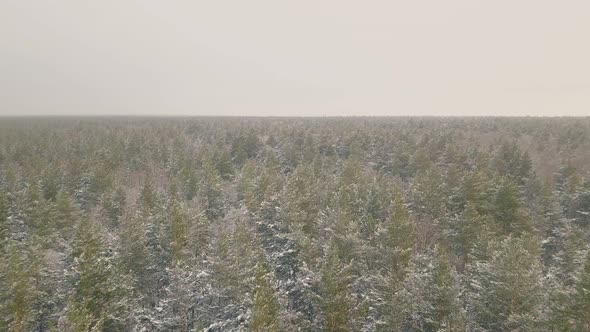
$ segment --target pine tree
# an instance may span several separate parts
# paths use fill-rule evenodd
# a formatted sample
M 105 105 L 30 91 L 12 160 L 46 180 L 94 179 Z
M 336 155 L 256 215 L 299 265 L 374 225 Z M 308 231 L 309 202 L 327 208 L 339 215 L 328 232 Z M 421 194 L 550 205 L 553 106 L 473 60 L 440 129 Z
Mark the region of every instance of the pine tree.
M 427 298 L 432 307 L 432 311 L 429 318 L 425 324 L 426 330 L 434 331 L 464 331 L 466 322 L 463 309 L 462 296 L 461 297 L 462 290 L 459 284 L 459 276 L 452 266 L 447 250 L 437 246 L 434 253 L 434 262 L 432 269 L 430 281 L 425 289 Z
M 573 320 L 573 327 L 574 331 L 590 331 L 590 255 L 588 255 L 584 264 L 583 269 L 578 277 L 578 282 L 576 286 L 571 309 L 571 312 Z
M 207 218 L 212 221 L 216 220 L 224 215 L 224 211 L 223 206 L 224 206 L 222 188 L 222 179 L 218 171 L 211 160 L 206 158 L 202 161 L 203 165 L 201 191 L 200 195 L 206 203 L 206 208 Z
M 462 215 L 454 220 L 450 225 L 451 237 L 453 240 L 458 256 L 462 258 L 462 267 L 468 264 L 471 252 L 474 246 L 477 242 L 478 235 L 482 233 L 483 228 L 489 223 L 488 218 L 482 217 L 477 211 L 475 204 L 469 202 L 466 207 Z
M 575 195 L 580 184 L 580 180 L 575 167 L 574 168 L 570 162 L 561 166 L 554 179 L 556 188 L 561 206 L 566 217 L 573 218 L 577 215 L 572 207 Z
M 521 204 L 519 200 L 519 194 L 518 189 L 510 179 L 506 178 L 500 179 L 500 180 L 494 196 L 494 204 L 493 215 L 501 233 L 504 235 L 508 235 L 513 233 L 518 235 L 529 231 L 531 227 L 528 218 L 521 209 Z
M 234 299 L 241 299 L 248 298 L 246 294 L 251 293 L 253 286 L 251 281 L 255 274 L 256 259 L 260 254 L 260 245 L 251 226 L 248 216 L 243 214 L 235 215 L 236 211 L 230 211 L 231 214 L 223 228 L 217 230 L 213 244 L 212 242 L 213 249 L 210 255 L 211 267 L 215 283 L 219 288 L 224 297 Z
M 587 227 L 590 226 L 590 180 L 586 180 L 583 187 L 579 188 L 574 195 L 573 199 L 571 203 L 570 214 L 576 223 L 577 224 L 583 227 Z
M 71 239 L 74 233 L 75 227 L 75 223 L 79 217 L 79 211 L 74 202 L 72 198 L 64 191 L 58 191 L 56 198 L 57 227 L 57 231 L 66 239 Z
M 194 212 L 190 212 L 189 220 L 188 233 L 189 240 L 188 247 L 193 257 L 201 257 L 205 254 L 211 240 L 212 235 L 211 230 L 211 225 L 208 219 L 207 219 L 205 211 Z
M 541 311 L 543 307 L 544 291 L 541 266 L 536 242 L 533 238 L 527 237 L 519 238 L 509 237 L 497 244 L 496 250 L 492 251 L 489 261 L 475 262 L 474 274 L 471 278 L 471 295 L 470 303 L 477 327 L 485 330 L 494 331 L 516 330 L 533 331 L 541 326 Z
M 8 198 L 3 188 L 0 186 L 0 256 L 5 256 L 5 247 L 8 240 L 9 234 L 10 236 L 10 231 L 8 223 L 9 211 L 9 203 Z
M 91 222 L 88 218 L 84 218 L 78 228 L 77 238 L 74 248 L 73 255 L 75 262 L 74 269 L 74 292 L 70 298 L 67 309 L 68 320 L 66 324 L 75 331 L 104 330 L 112 330 L 123 329 L 127 307 L 125 299 L 130 285 L 126 277 L 121 273 L 118 260 L 111 249 L 103 244 L 101 237 L 102 231 L 96 224 Z
M 321 272 L 321 307 L 324 318 L 324 325 L 323 330 L 331 332 L 340 331 L 350 331 L 350 318 L 352 301 L 348 287 L 349 285 L 349 280 L 347 268 L 340 260 L 332 245 L 328 252 L 325 264 Z
M 258 198 L 256 192 L 256 179 L 258 175 L 257 167 L 255 162 L 250 160 L 246 162 L 242 168 L 237 180 L 237 197 L 239 201 L 242 201 L 245 206 L 252 212 L 256 211 L 259 203 Z
M 446 189 L 446 185 L 442 182 L 443 176 L 435 169 L 428 169 L 427 171 L 419 172 L 414 179 L 413 188 L 413 209 L 417 212 L 426 215 L 435 220 L 441 220 L 447 213 L 446 205 L 445 203 L 447 194 Z
M 461 191 L 464 197 L 465 204 L 472 204 L 479 214 L 486 214 L 490 208 L 489 206 L 492 200 L 487 189 L 489 186 L 488 176 L 482 172 L 478 172 L 470 172 L 464 176 Z
M 398 190 L 394 194 L 394 198 L 389 209 L 389 215 L 379 232 L 380 244 L 383 248 L 382 256 L 384 260 L 383 263 L 383 268 L 387 271 L 397 276 L 401 280 L 406 273 L 406 269 L 414 253 L 416 236 L 416 228 L 415 223 L 404 204 L 403 199 Z
M 103 207 L 107 216 L 110 220 L 113 225 L 117 226 L 122 218 L 125 206 L 125 196 L 123 191 L 120 187 L 118 189 L 107 194 L 104 194 L 102 200 Z
M 148 289 L 154 286 L 147 282 L 149 275 L 147 270 L 148 262 L 148 254 L 146 230 L 141 216 L 138 214 L 122 219 L 120 233 L 120 241 L 121 259 L 122 267 L 126 273 L 134 277 L 137 281 L 139 290 Z
M 385 274 L 383 282 L 383 289 L 381 292 L 384 302 L 381 308 L 382 321 L 380 327 L 380 331 L 418 331 L 423 329 L 428 316 L 432 309 L 430 304 L 424 296 L 423 292 L 426 288 L 429 282 L 429 276 L 428 271 L 424 268 L 426 265 L 426 257 L 420 256 L 416 256 L 409 262 L 404 274 L 403 279 L 393 274 Z
M 144 184 L 141 190 L 139 200 L 139 204 L 144 214 L 147 216 L 154 213 L 158 203 L 158 198 L 156 193 L 152 187 L 151 181 L 147 180 Z
M 180 173 L 181 187 L 185 199 L 190 201 L 197 194 L 199 189 L 199 185 L 195 170 L 191 163 L 186 162 L 186 164 L 181 168 Z
M 196 280 L 196 274 L 192 268 L 177 261 L 171 268 L 167 269 L 169 277 L 169 284 L 164 288 L 162 297 L 158 304 L 157 316 L 158 318 L 155 322 L 156 328 L 163 330 L 186 332 L 192 331 L 190 328 L 193 322 L 190 312 L 195 300 L 194 299 Z
M 169 235 L 172 259 L 176 261 L 185 259 L 189 252 L 187 251 L 189 243 L 189 226 L 190 228 L 188 217 L 184 211 L 182 206 L 177 202 L 173 202 L 171 208 L 169 219 L 169 227 L 170 235 Z
M 223 180 L 229 180 L 233 177 L 234 173 L 233 165 L 231 159 L 231 152 L 225 149 L 221 149 L 221 151 L 215 154 L 213 158 L 217 169 L 220 175 Z
M 33 247 L 28 247 L 23 243 L 19 243 L 14 241 L 10 241 L 7 246 L 7 255 L 2 257 L 0 262 L 5 268 L 0 274 L 0 285 L 3 290 L 2 295 L 0 295 L 0 313 L 2 317 L 0 321 L 0 327 L 9 331 L 20 332 L 29 331 L 33 326 L 35 314 L 33 310 L 37 296 L 37 282 L 39 262 Z
M 251 330 L 254 331 L 266 332 L 279 331 L 279 305 L 273 288 L 267 278 L 268 270 L 262 258 L 257 265 L 257 271 L 255 281 L 256 285 L 253 304 Z
M 297 228 L 301 228 L 302 232 L 310 236 L 317 236 L 317 231 L 315 222 L 320 210 L 321 197 L 319 197 L 320 189 L 314 175 L 314 171 L 310 165 L 303 164 L 298 166 L 292 174 L 288 178 L 287 184 L 286 215 L 288 221 L 290 225 Z

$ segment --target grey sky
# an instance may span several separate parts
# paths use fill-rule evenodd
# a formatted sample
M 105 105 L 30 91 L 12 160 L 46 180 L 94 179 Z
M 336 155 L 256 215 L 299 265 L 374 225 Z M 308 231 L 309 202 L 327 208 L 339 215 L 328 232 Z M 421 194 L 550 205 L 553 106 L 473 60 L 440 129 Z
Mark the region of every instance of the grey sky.
M 590 115 L 590 1 L 520 0 L 458 0 L 350 1 L 340 0 L 158 1 L 0 0 L 0 114 L 141 114 L 308 115 Z

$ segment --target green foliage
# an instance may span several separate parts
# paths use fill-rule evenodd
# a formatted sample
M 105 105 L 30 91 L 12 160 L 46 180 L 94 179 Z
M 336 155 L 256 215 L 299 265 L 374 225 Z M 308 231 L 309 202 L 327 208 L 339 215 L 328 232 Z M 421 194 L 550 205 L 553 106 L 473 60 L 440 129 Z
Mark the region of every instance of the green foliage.
M 588 255 L 578 278 L 579 281 L 575 289 L 575 293 L 573 295 L 573 301 L 571 311 L 573 322 L 573 330 L 580 331 L 586 331 L 590 329 L 590 255 Z
M 426 291 L 427 297 L 433 308 L 432 312 L 427 324 L 427 330 L 434 331 L 465 331 L 466 318 L 464 313 L 461 294 L 462 292 L 459 277 L 453 267 L 448 254 L 445 250 L 438 247 L 434 255 L 434 264 L 432 268 L 431 279 Z
M 223 209 L 222 182 L 221 176 L 210 159 L 205 159 L 203 162 L 203 167 L 201 189 L 200 195 L 203 199 L 206 205 L 207 218 L 210 220 L 216 220 L 224 215 Z
M 584 118 L 238 118 L 2 119 L 0 126 L 0 267 L 0 331 L 182 331 L 201 330 L 316 331 L 587 331 L 590 226 L 590 183 L 589 179 L 590 121 Z
M 251 330 L 254 331 L 266 331 L 270 332 L 275 331 L 279 331 L 279 305 L 273 288 L 267 278 L 267 268 L 262 259 L 257 265 L 257 271 L 256 275 L 252 317 Z
M 462 258 L 463 266 L 469 261 L 469 255 L 472 251 L 478 240 L 478 236 L 484 232 L 487 223 L 487 219 L 479 214 L 474 204 L 472 203 L 468 203 L 463 214 L 452 223 L 450 228 L 452 233 L 452 239 L 458 257 Z
M 143 212 L 147 215 L 156 213 L 154 212 L 158 204 L 158 198 L 154 190 L 150 181 L 147 181 L 143 186 L 140 193 L 139 200 L 139 204 Z
M 321 283 L 322 287 L 321 292 L 321 306 L 324 316 L 323 331 L 346 331 L 350 330 L 350 318 L 352 301 L 350 293 L 348 288 L 349 284 L 347 268 L 339 258 L 335 250 L 330 249 L 324 266 L 321 273 Z
M 389 215 L 384 224 L 379 237 L 383 252 L 381 254 L 384 269 L 401 280 L 407 272 L 406 270 L 415 251 L 416 239 L 416 226 L 406 207 L 399 191 L 396 191 L 391 205 L 389 209 Z
M 0 254 L 3 255 L 5 254 L 5 247 L 7 240 L 10 231 L 8 223 L 9 211 L 9 202 L 6 194 L 4 190 L 0 187 Z
M 24 244 L 10 241 L 6 249 L 6 256 L 3 256 L 0 262 L 4 267 L 2 272 L 0 272 L 0 280 L 3 291 L 0 296 L 1 302 L 0 311 L 2 318 L 0 322 L 0 326 L 9 331 L 21 332 L 28 331 L 32 328 L 35 316 L 33 309 L 36 303 L 38 292 L 37 288 L 39 261 L 35 256 L 34 247 L 25 247 Z
M 139 289 L 148 288 L 152 286 L 147 282 L 146 278 L 149 255 L 147 244 L 148 241 L 145 226 L 140 215 L 136 215 L 123 219 L 120 232 L 120 245 L 122 253 L 121 258 L 122 267 L 137 280 Z
M 123 323 L 126 307 L 124 299 L 128 290 L 127 280 L 120 275 L 119 262 L 107 246 L 102 245 L 101 230 L 88 219 L 83 219 L 79 226 L 73 253 L 75 261 L 74 269 L 74 292 L 70 298 L 67 310 L 68 323 L 74 331 L 83 331 L 121 329 Z
M 173 260 L 181 260 L 188 254 L 187 251 L 189 244 L 189 220 L 179 203 L 173 201 L 171 208 L 169 219 L 170 239 L 171 254 Z
M 445 250 L 438 247 L 427 256 L 420 256 L 415 258 L 408 267 L 409 273 L 403 280 L 395 279 L 390 280 L 387 289 L 388 301 L 385 307 L 385 319 L 383 330 L 433 331 L 465 331 L 467 321 L 463 306 L 463 299 L 459 276 L 453 267 Z
M 528 218 L 523 212 L 521 208 L 521 204 L 519 200 L 518 188 L 509 180 L 503 177 L 499 182 L 494 195 L 494 199 L 493 216 L 501 233 L 505 235 L 512 234 L 521 234 L 530 231 L 530 226 Z
M 416 176 L 414 183 L 414 190 L 413 194 L 414 202 L 414 210 L 423 214 L 427 215 L 436 220 L 442 219 L 447 214 L 446 205 L 446 186 L 442 181 L 443 179 L 441 174 L 436 169 L 429 169 L 423 172 L 419 172 Z
M 306 234 L 310 236 L 317 236 L 317 231 L 315 222 L 320 210 L 321 197 L 317 179 L 311 166 L 306 164 L 298 166 L 293 173 L 288 177 L 287 184 L 286 211 L 286 217 L 289 223 L 296 228 L 300 228 Z
M 108 218 L 109 218 L 113 225 L 117 225 L 122 217 L 126 202 L 125 195 L 122 189 L 120 188 L 107 194 L 103 195 L 102 204 L 104 210 Z
M 254 231 L 249 225 L 249 219 L 245 216 L 234 216 L 231 223 L 225 224 L 224 227 L 217 230 L 216 241 L 213 245 L 213 251 L 215 259 L 212 263 L 212 270 L 215 276 L 215 281 L 220 287 L 224 296 L 235 299 L 242 299 L 252 292 L 254 286 L 251 281 L 254 277 L 256 272 L 254 269 L 257 262 L 257 258 L 261 254 Z M 232 214 L 238 212 L 232 210 Z
M 541 264 L 537 256 L 535 239 L 526 237 L 522 238 L 509 237 L 504 240 L 495 244 L 495 250 L 491 252 L 489 260 L 475 263 L 474 272 L 470 286 L 472 290 L 471 295 L 471 304 L 474 308 L 475 322 L 480 328 L 491 331 L 521 330 L 526 331 L 535 331 L 541 326 L 542 320 L 541 316 L 544 297 Z

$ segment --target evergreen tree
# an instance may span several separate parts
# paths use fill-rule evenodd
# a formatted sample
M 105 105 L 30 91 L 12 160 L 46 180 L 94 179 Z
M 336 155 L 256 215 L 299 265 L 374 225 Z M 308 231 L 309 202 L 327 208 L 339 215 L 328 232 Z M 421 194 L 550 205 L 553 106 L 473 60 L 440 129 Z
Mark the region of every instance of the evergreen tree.
M 421 118 L 205 118 L 171 119 L 8 119 L 0 120 L 0 331 L 238 331 L 242 330 L 329 331 L 588 331 L 590 188 L 586 151 L 590 151 L 590 123 L 587 119 Z
M 206 208 L 207 218 L 212 221 L 222 217 L 224 213 L 223 207 L 224 205 L 222 191 L 222 180 L 218 172 L 213 163 L 210 159 L 203 159 L 203 167 L 201 189 L 201 195 L 206 203 Z
M 432 308 L 432 312 L 426 324 L 427 330 L 434 331 L 465 331 L 466 317 L 463 309 L 462 296 L 462 290 L 460 284 L 459 276 L 453 267 L 450 261 L 450 257 L 444 248 L 437 247 L 434 254 L 434 263 L 432 266 L 431 280 L 425 289 L 428 300 L 431 304 Z
M 167 270 L 169 277 L 169 283 L 164 289 L 163 295 L 158 304 L 157 317 L 154 324 L 157 329 L 183 332 L 187 332 L 191 331 L 192 322 L 191 309 L 193 307 L 196 282 L 196 275 L 190 267 L 179 262 Z
M 583 266 L 583 269 L 578 277 L 578 282 L 575 289 L 571 310 L 573 321 L 573 331 L 586 331 L 590 330 L 590 255 L 588 255 Z
M 25 246 L 25 244 L 12 241 L 8 243 L 6 255 L 0 261 L 5 268 L 0 274 L 0 284 L 3 290 L 4 290 L 0 296 L 0 311 L 2 318 L 0 321 L 0 327 L 9 331 L 19 332 L 29 331 L 33 326 L 35 315 L 33 310 L 38 293 L 36 285 L 37 285 L 38 270 L 39 262 L 35 255 L 32 248 Z
M 77 238 L 73 251 L 74 265 L 74 292 L 70 298 L 67 309 L 67 318 L 66 327 L 75 331 L 110 330 L 122 329 L 125 323 L 127 307 L 125 299 L 128 291 L 129 283 L 119 270 L 118 261 L 111 249 L 103 244 L 101 237 L 101 230 L 87 218 L 84 218 L 78 227 Z
M 279 305 L 273 288 L 267 278 L 267 268 L 262 259 L 257 265 L 257 270 L 255 282 L 256 286 L 254 294 L 251 329 L 253 331 L 266 331 L 270 332 L 275 331 L 279 331 Z
M 155 210 L 157 206 L 158 202 L 158 198 L 156 193 L 152 187 L 151 181 L 147 180 L 144 184 L 141 190 L 139 198 L 139 204 L 144 214 L 147 216 L 151 214 L 155 214 Z
M 509 237 L 497 244 L 496 250 L 492 251 L 489 260 L 475 263 L 475 273 L 471 281 L 471 306 L 475 319 L 475 327 L 490 331 L 501 331 L 514 330 L 533 331 L 538 329 L 542 324 L 541 314 L 543 306 L 544 290 L 541 266 L 538 256 L 535 240 L 529 237 L 519 238 Z
M 342 263 L 334 249 L 330 248 L 326 260 L 326 262 L 321 272 L 321 306 L 324 318 L 324 323 L 323 330 L 328 331 L 349 331 L 351 322 L 350 320 L 352 301 L 348 287 L 349 283 L 347 267 Z
M 383 330 L 423 331 L 464 331 L 466 327 L 466 319 L 461 296 L 462 291 L 458 275 L 450 264 L 448 256 L 444 249 L 436 248 L 433 253 L 416 257 L 410 264 L 406 278 L 397 284 L 395 291 L 388 299 L 389 303 L 384 316 L 385 320 Z
M 121 217 L 122 218 L 125 206 L 125 196 L 123 191 L 120 187 L 119 189 L 103 195 L 102 202 L 106 215 L 110 220 L 112 224 L 116 226 L 120 221 Z
M 588 227 L 590 224 L 590 180 L 586 180 L 584 186 L 577 190 L 573 197 L 571 204 L 570 213 L 571 216 L 577 224 L 583 227 Z
M 0 187 L 0 256 L 5 256 L 5 247 L 9 237 L 10 233 L 10 229 L 8 224 L 9 220 L 8 221 L 9 215 L 9 203 L 8 198 L 3 188 Z
M 495 193 L 493 215 L 501 233 L 504 235 L 515 233 L 516 234 L 521 234 L 530 230 L 530 224 L 528 218 L 521 209 L 521 204 L 519 200 L 519 193 L 517 188 L 510 179 L 505 178 L 501 179 Z
M 294 227 L 299 228 L 306 234 L 310 236 L 317 236 L 317 231 L 315 222 L 320 210 L 321 199 L 319 195 L 321 188 L 319 188 L 311 165 L 302 164 L 294 170 L 294 171 L 289 177 L 287 183 L 287 197 L 286 199 L 287 209 L 286 213 L 288 222 Z
M 57 193 L 55 206 L 56 210 L 57 230 L 65 239 L 71 239 L 74 233 L 76 226 L 76 222 L 79 218 L 79 211 L 74 201 L 71 196 L 64 191 L 60 191 Z
M 416 234 L 416 228 L 415 223 L 404 204 L 401 194 L 397 191 L 394 195 L 394 199 L 389 209 L 389 215 L 382 228 L 379 235 L 380 243 L 382 247 L 383 267 L 388 272 L 393 274 L 402 279 L 406 272 L 406 269 L 414 253 Z
M 489 222 L 488 218 L 482 217 L 477 211 L 475 204 L 470 202 L 461 216 L 453 220 L 450 227 L 451 234 L 458 256 L 462 258 L 462 267 L 469 262 L 470 255 L 475 244 L 477 243 L 478 235 L 482 233 L 483 229 Z
M 415 211 L 428 216 L 435 220 L 441 220 L 447 213 L 445 201 L 446 201 L 446 185 L 442 182 L 443 176 L 435 169 L 430 169 L 428 170 L 417 174 L 413 184 L 413 207 Z
M 187 252 L 189 244 L 189 220 L 181 205 L 177 202 L 173 202 L 171 207 L 169 224 L 170 236 L 169 234 L 171 253 L 173 261 L 183 260 L 190 253 Z
M 151 276 L 147 270 L 149 262 L 149 255 L 147 245 L 148 240 L 144 223 L 142 218 L 138 213 L 136 215 L 123 219 L 120 232 L 120 244 L 122 269 L 135 280 L 136 286 L 140 293 L 147 293 L 156 285 L 150 282 Z

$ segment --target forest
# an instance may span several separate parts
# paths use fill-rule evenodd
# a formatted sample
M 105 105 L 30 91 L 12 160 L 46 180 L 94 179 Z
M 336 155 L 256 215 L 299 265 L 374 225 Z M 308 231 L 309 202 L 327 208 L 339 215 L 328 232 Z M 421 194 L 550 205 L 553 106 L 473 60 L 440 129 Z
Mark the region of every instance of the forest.
M 590 118 L 482 117 L 90 117 L 0 117 L 0 331 L 389 331 L 590 331 Z

